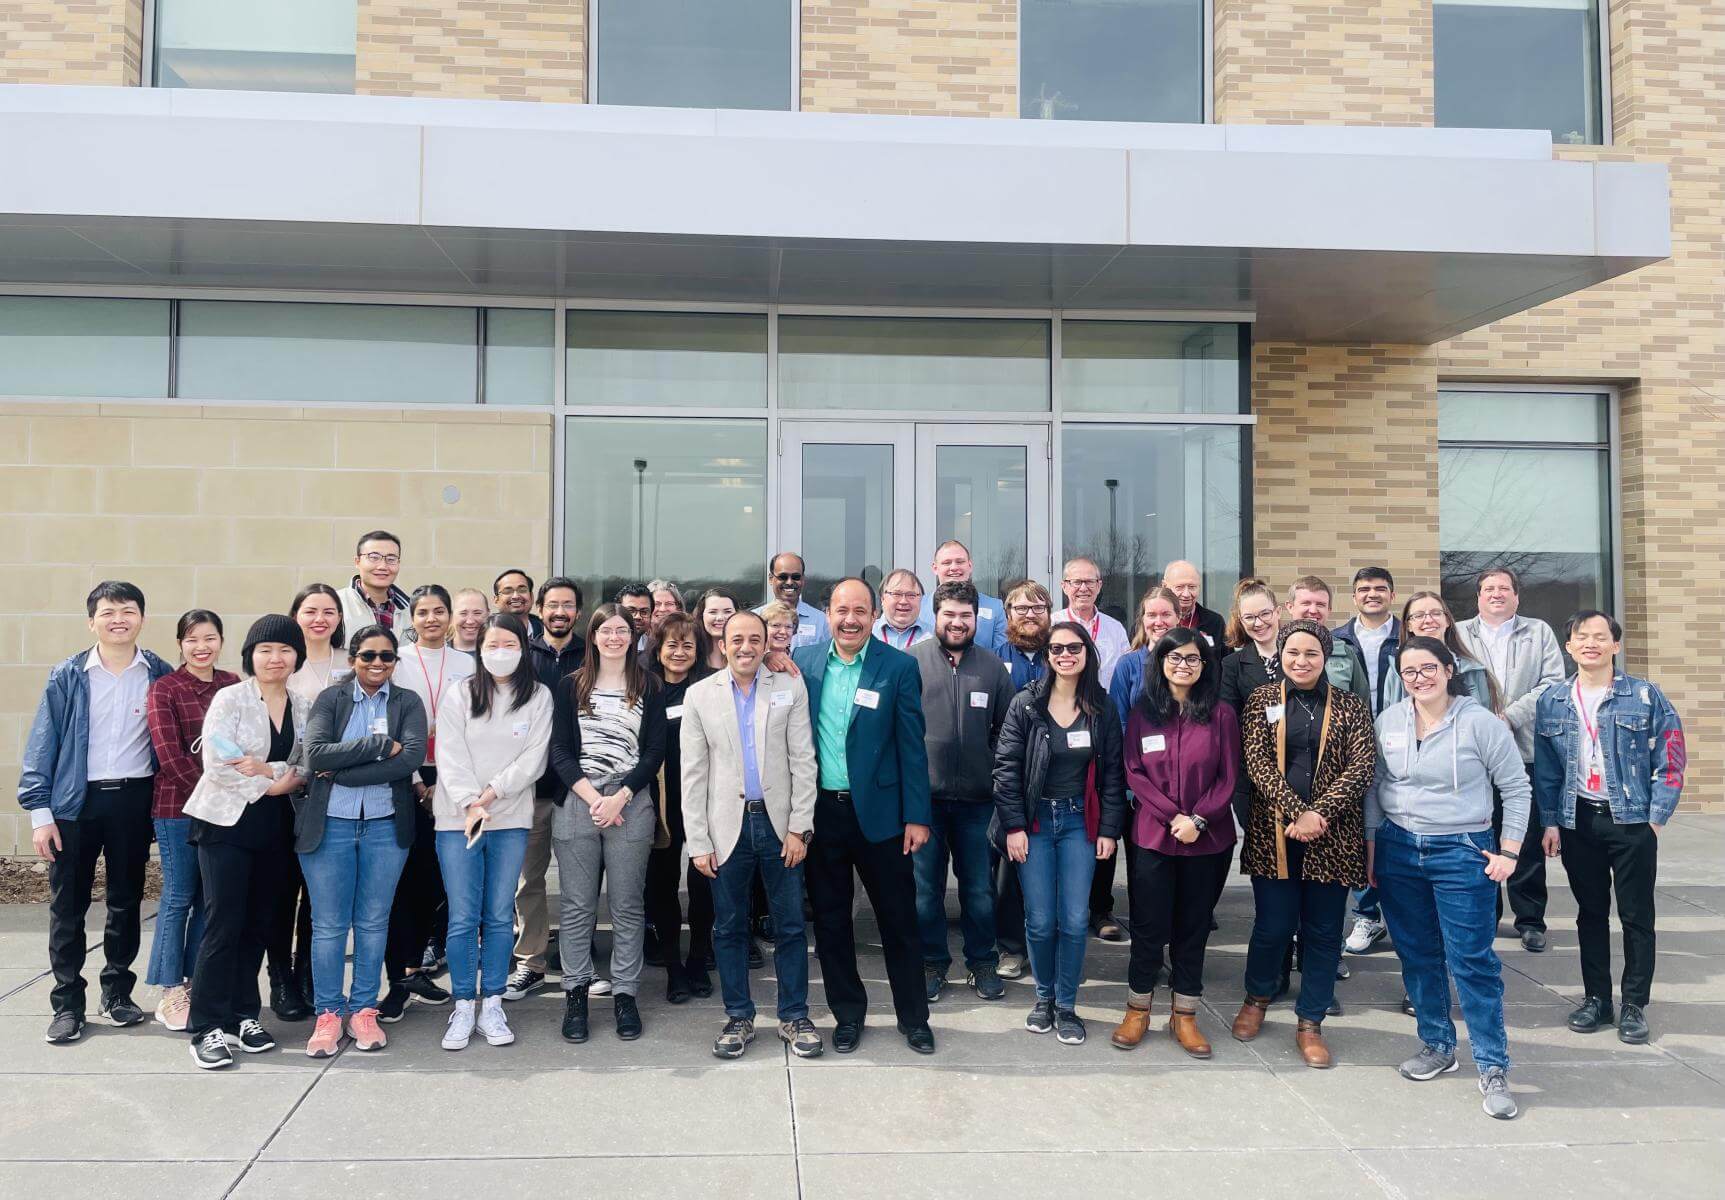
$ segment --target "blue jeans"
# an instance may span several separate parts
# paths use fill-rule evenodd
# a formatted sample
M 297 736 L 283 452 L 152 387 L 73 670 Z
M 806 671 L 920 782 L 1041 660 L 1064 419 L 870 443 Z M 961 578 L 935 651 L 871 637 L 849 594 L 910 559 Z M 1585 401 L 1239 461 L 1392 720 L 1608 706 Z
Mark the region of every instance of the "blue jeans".
M 1375 920 L 1382 919 L 1379 892 L 1376 887 L 1370 885 L 1352 893 L 1352 910 L 1354 915 Z
M 162 876 L 162 891 L 157 913 L 146 984 L 167 988 L 181 985 L 189 979 L 201 945 L 205 924 L 200 871 L 196 848 L 187 844 L 192 819 L 184 817 L 153 820 Z
M 487 831 L 473 848 L 469 849 L 465 832 L 437 831 L 435 845 L 448 905 L 446 945 L 451 991 L 458 1001 L 503 994 L 512 959 L 515 890 L 525 856 L 528 831 L 525 827 Z
M 332 1012 L 342 1016 L 377 1006 L 390 914 L 397 883 L 409 851 L 398 844 L 394 816 L 370 820 L 326 817 L 323 838 L 314 852 L 298 854 L 312 909 L 312 963 L 315 1011 L 319 1014 Z M 345 954 L 350 931 L 354 946 L 351 994 L 344 994 Z
M 1453 978 L 1468 1031 L 1473 1061 L 1482 1072 L 1491 1067 L 1509 1068 L 1500 961 L 1493 948 L 1497 922 L 1497 886 L 1485 875 L 1483 850 L 1496 848 L 1492 834 L 1415 835 L 1386 820 L 1376 832 L 1375 871 L 1381 903 L 1402 967 L 1404 985 L 1416 1010 L 1419 1036 L 1424 1043 L 1454 1052 L 1457 1031 L 1451 1018 L 1449 978 Z
M 754 1020 L 756 1012 L 750 993 L 748 954 L 751 881 L 758 868 L 761 876 L 776 937 L 773 960 L 777 983 L 777 1019 L 783 1023 L 808 1017 L 808 964 L 803 905 L 803 866 L 787 868 L 780 856 L 783 844 L 765 813 L 746 813 L 738 842 L 718 869 L 712 888 L 715 913 L 714 950 L 727 1017 Z
M 1036 830 L 1030 833 L 1027 859 L 1018 868 L 1024 901 L 1026 942 L 1039 1000 L 1053 999 L 1059 1010 L 1075 1009 L 1077 988 L 1082 979 L 1089 928 L 1089 892 L 1095 868 L 1095 844 L 1086 832 L 1083 798 L 1041 799 L 1036 810 Z
M 1297 1017 L 1321 1024 L 1334 997 L 1337 967 L 1340 961 L 1349 890 L 1345 884 L 1291 879 L 1275 879 L 1253 875 L 1251 879 L 1256 909 L 1246 958 L 1245 987 L 1247 995 L 1269 998 L 1275 991 L 1294 934 L 1298 932 L 1301 946 L 1301 983 L 1295 1007 Z
M 960 922 L 965 962 L 968 969 L 997 966 L 991 850 L 987 832 L 995 808 L 989 803 L 934 800 L 929 840 L 913 855 L 918 920 L 925 963 L 944 972 L 951 964 L 945 910 L 945 899 L 949 860 L 957 881 L 960 900 Z

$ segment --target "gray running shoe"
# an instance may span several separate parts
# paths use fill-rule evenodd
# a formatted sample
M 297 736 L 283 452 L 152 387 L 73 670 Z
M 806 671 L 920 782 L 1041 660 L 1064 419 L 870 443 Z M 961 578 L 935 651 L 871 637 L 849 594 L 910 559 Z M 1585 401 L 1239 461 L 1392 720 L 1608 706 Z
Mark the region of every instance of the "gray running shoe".
M 1479 1088 L 1483 1098 L 1482 1107 L 1487 1115 L 1500 1120 L 1512 1120 L 1518 1115 L 1519 1109 L 1510 1092 L 1506 1074 L 1502 1067 L 1490 1067 L 1480 1075 Z
M 1412 1081 L 1428 1081 L 1440 1075 L 1457 1071 L 1458 1065 L 1453 1049 L 1447 1050 L 1427 1044 L 1414 1056 L 1400 1064 L 1399 1073 L 1405 1078 Z

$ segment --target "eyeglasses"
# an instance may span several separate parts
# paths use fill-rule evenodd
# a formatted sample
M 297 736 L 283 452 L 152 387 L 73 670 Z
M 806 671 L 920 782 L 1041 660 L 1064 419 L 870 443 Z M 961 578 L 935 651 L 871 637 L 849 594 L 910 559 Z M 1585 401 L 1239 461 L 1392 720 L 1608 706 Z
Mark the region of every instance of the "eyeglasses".
M 1408 624 L 1423 624 L 1431 622 L 1442 622 L 1446 619 L 1444 613 L 1439 610 L 1429 610 L 1411 613 L 1407 617 Z
M 1092 589 L 1098 587 L 1101 582 L 1100 578 L 1088 578 L 1086 579 L 1067 579 L 1063 580 L 1064 585 L 1071 589 Z
M 1241 620 L 1245 625 L 1260 625 L 1274 622 L 1276 617 L 1274 609 L 1263 612 L 1250 614 L 1242 613 Z
M 368 552 L 361 557 L 369 565 L 375 566 L 380 565 L 398 566 L 401 560 L 399 554 L 385 554 L 378 552 Z
M 1041 616 L 1049 614 L 1049 606 L 1045 604 L 1033 604 L 1029 605 L 1010 605 L 1010 611 L 1015 615 L 1023 617 Z
M 394 651 L 375 651 L 367 650 L 358 652 L 354 656 L 358 661 L 366 663 L 381 662 L 387 665 L 396 663 L 398 656 Z
M 579 613 L 580 605 L 576 602 L 564 602 L 546 601 L 540 606 L 543 612 L 562 612 Z
M 1170 653 L 1165 657 L 1165 662 L 1191 669 L 1202 667 L 1202 656 L 1198 654 L 1182 654 Z
M 883 590 L 882 596 L 902 600 L 918 599 L 923 594 L 919 591 L 900 590 L 892 589 L 894 590 Z
M 1048 653 L 1050 657 L 1075 657 L 1083 653 L 1085 648 L 1082 642 L 1051 642 L 1048 647 Z
M 532 594 L 532 588 L 528 586 L 506 586 L 498 589 L 497 594 L 500 596 L 527 596 Z
M 1440 671 L 1440 663 L 1428 663 L 1420 665 L 1401 668 L 1398 673 L 1403 680 L 1409 682 L 1428 680 L 1435 678 Z
M 801 582 L 804 578 L 803 572 L 778 572 L 772 576 L 774 580 L 780 583 Z

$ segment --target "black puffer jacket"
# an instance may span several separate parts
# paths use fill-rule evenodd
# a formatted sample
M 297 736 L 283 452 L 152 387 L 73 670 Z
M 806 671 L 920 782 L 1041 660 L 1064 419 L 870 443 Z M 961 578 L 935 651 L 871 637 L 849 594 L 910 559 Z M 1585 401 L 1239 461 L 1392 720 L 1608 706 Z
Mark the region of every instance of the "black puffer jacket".
M 1053 679 L 1047 675 L 1024 688 L 1012 700 L 1000 732 L 994 764 L 995 816 L 989 833 L 998 846 L 1003 846 L 1008 831 L 1031 830 L 1051 759 L 1051 721 L 1047 708 L 1047 694 Z M 1090 721 L 1094 748 L 1086 794 L 1086 823 L 1091 836 L 1121 838 L 1128 817 L 1121 728 L 1104 699 L 1095 718 Z

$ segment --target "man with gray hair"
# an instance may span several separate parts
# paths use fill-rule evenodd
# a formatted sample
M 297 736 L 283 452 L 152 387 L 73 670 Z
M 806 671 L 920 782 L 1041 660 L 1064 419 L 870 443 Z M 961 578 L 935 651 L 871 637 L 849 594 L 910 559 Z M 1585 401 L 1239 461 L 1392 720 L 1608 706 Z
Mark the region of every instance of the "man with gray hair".
M 1203 606 L 1199 601 L 1201 586 L 1201 576 L 1195 565 L 1185 560 L 1176 560 L 1167 564 L 1163 571 L 1162 584 L 1174 593 L 1178 600 L 1178 624 L 1198 631 L 1221 656 L 1227 652 L 1225 636 L 1226 622 L 1220 614 Z

